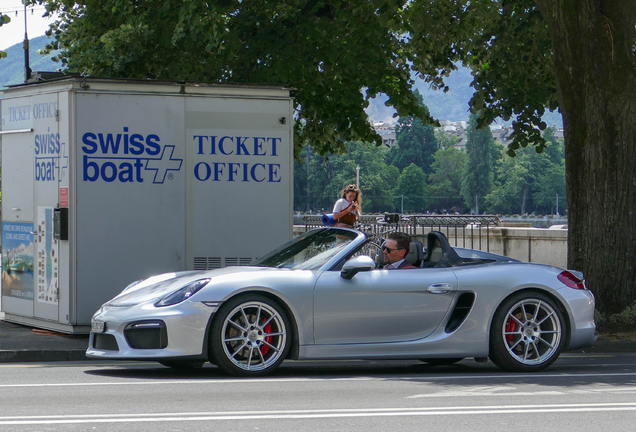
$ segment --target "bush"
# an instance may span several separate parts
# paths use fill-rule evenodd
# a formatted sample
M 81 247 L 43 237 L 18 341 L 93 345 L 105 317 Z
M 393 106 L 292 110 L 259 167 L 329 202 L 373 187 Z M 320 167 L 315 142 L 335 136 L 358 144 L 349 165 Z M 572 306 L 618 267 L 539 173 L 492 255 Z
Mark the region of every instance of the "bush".
M 636 331 L 636 302 L 632 306 L 628 307 L 620 313 L 608 316 L 606 316 L 602 313 L 598 311 L 595 311 L 595 319 L 598 330 L 603 333 L 624 332 L 632 332 Z

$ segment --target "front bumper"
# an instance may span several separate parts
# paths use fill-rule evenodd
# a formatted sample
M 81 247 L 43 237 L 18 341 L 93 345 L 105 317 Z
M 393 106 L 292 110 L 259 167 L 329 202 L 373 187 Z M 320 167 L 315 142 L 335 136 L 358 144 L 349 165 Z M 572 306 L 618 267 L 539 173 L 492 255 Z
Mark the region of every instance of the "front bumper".
M 208 306 L 200 302 L 192 302 L 187 300 L 178 305 L 157 308 L 152 304 L 144 304 L 126 307 L 103 306 L 93 317 L 93 321 L 104 322 L 104 332 L 91 332 L 86 356 L 92 358 L 130 360 L 154 360 L 167 358 L 190 357 L 207 358 L 206 343 L 207 332 L 211 317 L 218 308 Z

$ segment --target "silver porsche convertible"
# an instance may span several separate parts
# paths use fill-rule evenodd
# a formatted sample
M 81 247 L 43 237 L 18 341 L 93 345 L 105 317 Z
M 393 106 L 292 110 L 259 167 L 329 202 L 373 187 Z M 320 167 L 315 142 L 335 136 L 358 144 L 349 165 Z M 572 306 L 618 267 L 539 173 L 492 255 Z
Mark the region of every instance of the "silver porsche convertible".
M 424 242 L 412 241 L 407 257 L 411 269 L 384 270 L 378 241 L 357 230 L 342 228 L 320 228 L 308 232 L 246 266 L 162 274 L 132 283 L 93 316 L 87 356 L 93 358 L 129 360 L 152 360 L 171 367 L 198 367 L 208 361 L 230 375 L 257 376 L 271 373 L 286 359 L 416 359 L 432 364 L 450 364 L 467 357 L 486 362 L 488 358 L 503 370 L 530 372 L 542 370 L 554 362 L 562 351 L 590 346 L 597 338 L 594 320 L 595 297 L 587 288 L 580 272 L 524 262 L 486 252 L 452 247 L 442 232 L 429 232 Z

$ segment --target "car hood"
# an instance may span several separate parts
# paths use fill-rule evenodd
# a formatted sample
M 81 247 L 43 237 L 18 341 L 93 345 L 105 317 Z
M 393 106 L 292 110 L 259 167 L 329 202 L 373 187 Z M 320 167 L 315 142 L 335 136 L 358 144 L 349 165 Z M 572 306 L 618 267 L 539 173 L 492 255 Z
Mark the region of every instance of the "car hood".
M 118 307 L 131 306 L 160 299 L 193 282 L 203 279 L 210 279 L 209 286 L 221 281 L 237 280 L 237 278 L 242 278 L 246 275 L 255 272 L 281 272 L 290 271 L 287 269 L 242 266 L 238 267 L 230 267 L 218 269 L 202 271 L 186 271 L 182 272 L 166 273 L 150 277 L 123 291 L 117 296 L 104 305 Z

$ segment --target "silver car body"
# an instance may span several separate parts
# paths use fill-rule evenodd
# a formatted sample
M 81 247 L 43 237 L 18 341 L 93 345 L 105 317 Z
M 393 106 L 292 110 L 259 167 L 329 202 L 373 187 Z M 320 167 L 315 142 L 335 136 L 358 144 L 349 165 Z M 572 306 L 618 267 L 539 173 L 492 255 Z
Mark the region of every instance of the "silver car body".
M 312 270 L 262 267 L 234 267 L 205 271 L 192 271 L 161 275 L 121 294 L 103 306 L 93 317 L 95 332 L 91 333 L 87 357 L 107 359 L 147 359 L 160 361 L 185 359 L 208 360 L 208 334 L 215 315 L 224 302 L 244 293 L 262 293 L 279 303 L 290 320 L 292 348 L 286 358 L 303 359 L 407 359 L 489 357 L 492 320 L 499 306 L 512 294 L 526 290 L 540 291 L 554 300 L 565 314 L 564 349 L 576 349 L 593 344 L 597 336 L 594 320 L 594 296 L 589 290 L 569 288 L 557 278 L 563 269 L 545 265 L 526 263 L 501 256 L 473 250 L 454 248 L 460 258 L 483 258 L 487 263 L 454 267 L 361 271 L 348 280 L 339 271 L 345 259 L 367 242 L 367 236 L 357 230 L 339 229 L 355 233 L 354 239 L 319 268 Z M 159 321 L 165 323 L 168 345 L 161 349 L 131 348 L 124 330 L 131 325 L 150 326 Z M 210 280 L 205 287 L 177 305 L 156 307 L 157 301 L 187 284 L 204 278 Z M 459 299 L 466 292 L 473 300 L 472 305 L 459 324 L 450 324 L 456 315 Z M 99 343 L 105 334 L 117 345 Z

